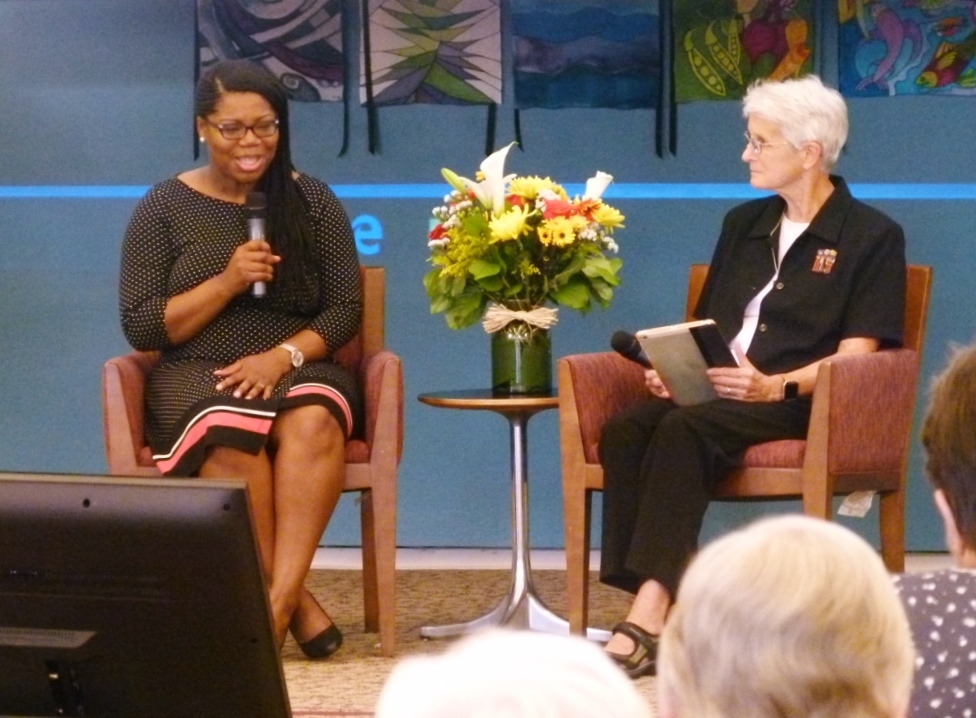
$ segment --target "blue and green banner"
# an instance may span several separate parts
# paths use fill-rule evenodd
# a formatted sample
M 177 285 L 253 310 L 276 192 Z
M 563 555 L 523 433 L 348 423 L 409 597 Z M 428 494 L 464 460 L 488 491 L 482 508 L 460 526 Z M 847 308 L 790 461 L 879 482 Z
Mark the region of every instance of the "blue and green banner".
M 661 76 L 659 0 L 558 0 L 511 0 L 514 53 L 514 83 L 516 104 L 520 108 L 600 107 L 605 108 L 648 108 L 657 106 Z

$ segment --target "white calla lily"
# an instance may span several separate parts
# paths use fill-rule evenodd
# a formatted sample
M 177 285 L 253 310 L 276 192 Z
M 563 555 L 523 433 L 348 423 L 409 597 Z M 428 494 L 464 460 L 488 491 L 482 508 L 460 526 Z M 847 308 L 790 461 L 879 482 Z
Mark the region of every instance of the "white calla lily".
M 509 181 L 514 178 L 515 174 L 504 175 L 504 164 L 508 152 L 515 143 L 513 142 L 505 147 L 491 154 L 481 163 L 480 168 L 485 180 L 481 184 L 486 190 L 491 203 L 493 213 L 497 215 L 504 211 L 505 189 Z M 486 202 L 484 206 L 490 206 Z
M 442 170 L 442 174 L 451 185 L 465 193 L 470 191 L 483 207 L 490 208 L 496 216 L 504 210 L 505 190 L 508 184 L 516 175 L 514 174 L 504 175 L 504 163 L 508 152 L 515 143 L 514 142 L 488 156 L 479 166 L 484 179 L 480 182 L 476 182 L 464 177 L 457 175 L 446 168 Z
M 587 180 L 583 197 L 583 199 L 600 199 L 603 193 L 612 181 L 614 176 L 598 170 L 595 176 Z

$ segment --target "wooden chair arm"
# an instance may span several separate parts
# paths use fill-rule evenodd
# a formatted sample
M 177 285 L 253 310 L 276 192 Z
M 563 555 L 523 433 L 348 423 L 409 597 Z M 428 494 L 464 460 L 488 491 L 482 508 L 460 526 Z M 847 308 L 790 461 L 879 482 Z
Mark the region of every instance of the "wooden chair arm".
M 388 350 L 382 350 L 365 356 L 360 367 L 359 378 L 364 397 L 365 419 L 365 439 L 371 450 L 371 455 L 378 451 L 389 453 L 394 462 L 398 463 L 402 455 L 403 433 L 403 387 L 402 366 L 399 356 Z

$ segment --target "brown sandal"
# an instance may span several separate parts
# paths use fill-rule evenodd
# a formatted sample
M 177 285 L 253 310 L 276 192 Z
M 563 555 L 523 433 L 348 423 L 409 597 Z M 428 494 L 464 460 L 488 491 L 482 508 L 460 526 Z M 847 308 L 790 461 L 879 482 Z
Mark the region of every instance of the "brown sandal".
M 628 676 L 635 679 L 648 675 L 655 675 L 659 636 L 649 633 L 636 624 L 624 621 L 617 624 L 612 631 L 613 635 L 619 633 L 631 639 L 635 644 L 634 650 L 628 655 L 623 655 L 607 652 L 608 656 L 623 669 Z

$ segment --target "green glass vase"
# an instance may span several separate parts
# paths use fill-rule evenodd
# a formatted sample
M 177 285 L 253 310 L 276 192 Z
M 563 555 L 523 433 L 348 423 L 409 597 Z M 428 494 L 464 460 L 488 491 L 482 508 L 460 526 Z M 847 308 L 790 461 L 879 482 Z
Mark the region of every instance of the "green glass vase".
M 492 391 L 497 394 L 529 394 L 550 392 L 552 388 L 552 362 L 550 334 L 548 329 L 541 329 L 520 321 L 512 321 L 505 327 L 491 335 L 492 369 Z

